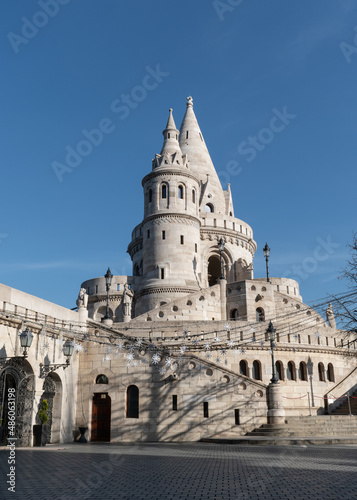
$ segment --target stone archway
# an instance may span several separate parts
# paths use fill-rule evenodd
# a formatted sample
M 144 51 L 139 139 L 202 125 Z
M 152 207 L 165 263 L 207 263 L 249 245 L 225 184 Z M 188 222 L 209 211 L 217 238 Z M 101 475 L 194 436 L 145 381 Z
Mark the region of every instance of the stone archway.
M 0 373 L 0 400 L 2 424 L 4 427 L 3 441 L 7 439 L 7 414 L 8 388 L 15 388 L 15 410 L 16 414 L 15 421 L 15 434 L 17 446 L 30 446 L 32 438 L 32 415 L 34 396 L 34 375 L 30 365 L 27 361 L 19 361 L 13 358 L 8 361 Z
M 47 400 L 49 420 L 47 425 L 49 429 L 47 433 L 47 443 L 56 443 L 60 442 L 61 414 L 62 392 L 62 384 L 60 378 L 56 373 L 52 372 L 45 379 L 42 388 L 43 392 L 39 401 L 38 410 L 36 417 L 36 423 L 40 423 L 38 416 L 38 413 L 42 405 L 42 400 Z
M 220 276 L 220 257 L 217 255 L 211 255 L 208 260 L 208 285 L 211 286 L 218 284 Z

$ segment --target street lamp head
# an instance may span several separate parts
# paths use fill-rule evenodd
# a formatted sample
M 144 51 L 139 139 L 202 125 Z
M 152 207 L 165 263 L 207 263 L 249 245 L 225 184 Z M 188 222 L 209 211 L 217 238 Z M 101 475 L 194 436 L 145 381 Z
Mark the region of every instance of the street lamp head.
M 63 346 L 63 353 L 64 355 L 67 359 L 67 364 L 69 364 L 69 359 L 72 355 L 73 354 L 74 346 L 73 342 L 68 339 L 67 339 Z
M 23 349 L 23 356 L 26 357 L 27 357 L 27 348 L 30 348 L 33 340 L 33 335 L 31 331 L 30 331 L 28 327 L 26 327 L 26 328 L 20 335 L 20 342 L 21 346 Z
M 275 341 L 276 337 L 276 330 L 273 326 L 272 321 L 270 321 L 267 329 L 267 333 L 269 337 L 269 341 L 270 339 L 273 343 Z
M 108 269 L 104 277 L 105 277 L 106 282 L 106 286 L 109 288 L 110 288 L 113 275 L 112 274 L 109 267 L 108 268 Z
M 225 244 L 222 238 L 223 237 L 221 237 L 218 242 L 218 247 L 220 252 L 223 252 L 224 250 Z
M 270 253 L 270 248 L 269 248 L 267 243 L 266 243 L 264 248 L 263 249 L 264 255 L 267 259 L 269 257 Z

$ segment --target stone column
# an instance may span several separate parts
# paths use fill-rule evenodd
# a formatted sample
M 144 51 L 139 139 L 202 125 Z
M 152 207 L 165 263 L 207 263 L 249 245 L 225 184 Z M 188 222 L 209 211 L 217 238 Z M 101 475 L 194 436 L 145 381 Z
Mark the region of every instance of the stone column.
M 86 307 L 79 307 L 78 310 L 79 318 L 79 322 L 80 324 L 85 326 L 87 322 L 88 316 L 88 311 Z
M 227 303 L 226 298 L 226 286 L 227 282 L 226 279 L 220 279 L 220 293 L 221 313 L 221 320 L 226 320 L 227 318 L 227 313 L 226 308 L 227 310 L 226 303 Z
M 268 410 L 267 414 L 268 424 L 285 424 L 285 412 L 283 408 L 283 404 L 282 389 L 279 383 L 270 383 L 268 387 Z

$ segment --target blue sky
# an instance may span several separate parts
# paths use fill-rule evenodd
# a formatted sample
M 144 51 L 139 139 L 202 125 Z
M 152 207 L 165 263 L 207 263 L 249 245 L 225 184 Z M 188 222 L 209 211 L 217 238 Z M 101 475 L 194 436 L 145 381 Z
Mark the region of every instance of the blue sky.
M 252 226 L 258 247 L 254 263 L 255 277 L 264 276 L 265 266 L 262 249 L 266 240 L 271 248 L 270 275 L 297 277 L 306 302 L 346 289 L 339 276 L 348 256 L 347 244 L 356 230 L 356 148 L 357 4 L 353 1 L 309 0 L 242 0 L 203 1 L 87 0 L 5 0 L 2 4 L 0 54 L 2 62 L 1 96 L 2 100 L 0 263 L 0 282 L 68 307 L 73 307 L 82 281 L 105 274 L 108 265 L 115 274 L 131 274 L 131 261 L 126 251 L 133 228 L 143 217 L 142 178 L 151 170 L 151 160 L 160 150 L 169 107 L 173 108 L 177 126 L 181 124 L 187 95 L 192 95 L 197 118 L 224 188 L 230 181 L 236 216 Z M 84 149 L 79 166 L 69 168 L 66 162 L 67 147 L 77 149 L 87 133 L 100 126 L 103 130 L 91 152 Z M 53 169 L 54 161 L 68 167 L 58 178 Z M 127 94 L 137 96 L 124 105 Z M 283 114 L 283 121 L 271 120 Z

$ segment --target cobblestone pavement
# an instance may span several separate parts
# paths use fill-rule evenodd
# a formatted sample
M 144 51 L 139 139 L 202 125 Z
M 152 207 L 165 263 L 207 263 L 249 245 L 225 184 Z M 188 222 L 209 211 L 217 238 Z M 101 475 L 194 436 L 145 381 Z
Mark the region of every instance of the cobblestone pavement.
M 2 448 L 0 452 L 0 499 L 70 500 L 93 499 L 97 500 L 128 499 L 240 499 L 316 499 L 351 500 L 357 498 L 357 446 L 285 446 L 229 445 L 202 443 L 154 443 L 126 445 L 88 443 L 78 444 L 51 445 L 44 448 L 22 448 L 16 450 L 15 493 L 7 491 L 10 468 L 8 462 L 9 450 Z

